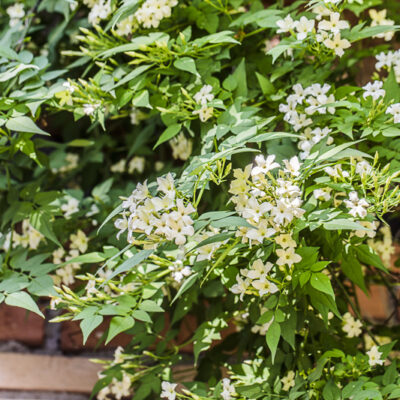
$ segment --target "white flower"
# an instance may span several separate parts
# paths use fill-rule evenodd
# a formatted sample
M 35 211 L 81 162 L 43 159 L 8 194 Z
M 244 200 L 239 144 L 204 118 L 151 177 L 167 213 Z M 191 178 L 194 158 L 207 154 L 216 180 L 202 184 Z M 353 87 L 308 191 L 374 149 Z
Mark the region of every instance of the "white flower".
M 347 21 L 341 20 L 340 19 L 340 15 L 338 12 L 334 12 L 330 14 L 330 20 L 328 21 L 326 20 L 319 22 L 318 27 L 319 29 L 327 31 L 331 31 L 332 33 L 337 34 L 341 31 L 340 30 L 349 28 L 349 24 Z
M 294 248 L 298 246 L 297 245 L 296 241 L 292 238 L 291 234 L 281 234 L 275 238 L 275 242 L 279 245 L 284 249 L 290 247 Z
M 300 169 L 302 164 L 299 161 L 297 156 L 293 156 L 290 160 L 283 160 L 285 167 L 284 171 L 287 173 L 291 174 L 291 175 L 296 177 L 300 175 Z
M 282 378 L 281 381 L 283 385 L 282 390 L 287 391 L 289 391 L 291 387 L 294 387 L 295 385 L 295 372 L 293 371 L 288 371 L 288 372 L 285 377 Z
M 370 82 L 361 88 L 365 89 L 364 90 L 363 96 L 364 98 L 371 97 L 374 99 L 372 100 L 377 100 L 378 98 L 386 96 L 385 95 L 385 90 L 381 88 L 383 87 L 383 82 L 381 81 L 375 81 L 374 83 Z
M 360 160 L 356 165 L 356 173 L 357 173 L 361 176 L 367 175 L 371 173 L 372 169 L 372 168 L 371 164 L 368 161 L 364 160 Z
M 65 254 L 65 250 L 63 248 L 59 248 L 55 250 L 54 250 L 52 254 L 53 258 L 53 263 L 56 264 L 61 264 L 62 262 L 62 258 Z
M 192 152 L 193 144 L 192 140 L 186 138 L 183 132 L 180 132 L 176 137 L 172 138 L 169 142 L 173 152 L 173 158 L 176 159 L 180 159 L 184 161 L 186 161 L 190 156 Z
M 344 200 L 346 207 L 350 209 L 349 214 L 355 217 L 359 216 L 361 218 L 365 218 L 367 214 L 367 208 L 369 207 L 369 203 L 364 199 L 359 199 L 357 192 L 353 191 L 349 193 L 349 200 Z
M 295 21 L 292 19 L 290 15 L 287 15 L 284 19 L 280 20 L 277 21 L 276 24 L 279 28 L 277 31 L 277 33 L 284 33 L 289 32 L 289 31 L 294 29 L 296 25 Z
M 362 324 L 359 320 L 355 320 L 352 315 L 348 312 L 343 315 L 344 324 L 342 330 L 346 333 L 348 338 L 358 337 L 362 332 L 361 328 Z
M 334 35 L 333 39 L 329 38 L 325 39 L 323 43 L 328 48 L 332 50 L 334 50 L 335 54 L 340 57 L 344 55 L 344 49 L 346 49 L 350 47 L 351 46 L 350 42 L 346 39 L 342 39 L 340 35 L 340 33 L 338 33 Z
M 135 156 L 129 161 L 128 166 L 128 172 L 129 174 L 133 174 L 137 170 L 139 174 L 143 173 L 145 166 L 145 158 L 143 157 Z
M 367 354 L 369 358 L 369 362 L 368 360 L 370 366 L 381 365 L 383 365 L 384 361 L 384 360 L 381 359 L 382 353 L 381 351 L 380 353 L 376 345 L 375 345 L 365 354 Z
M 325 187 L 327 188 L 315 189 L 313 192 L 314 197 L 318 200 L 322 201 L 326 201 L 330 200 L 331 196 L 331 194 L 330 194 L 332 190 L 331 188 Z
M 169 400 L 175 400 L 176 398 L 176 393 L 175 389 L 177 385 L 177 384 L 172 383 L 165 381 L 163 381 L 161 385 L 162 391 L 160 396 Z
M 136 11 L 135 16 L 138 22 L 145 28 L 157 28 L 159 25 L 162 19 L 167 18 L 171 16 L 171 8 L 178 4 L 178 0 L 146 0 L 138 10 Z
M 260 174 L 265 174 L 270 171 L 280 166 L 278 163 L 274 162 L 275 158 L 275 155 L 269 155 L 266 159 L 263 155 L 259 155 L 255 157 L 255 161 L 256 165 L 251 171 L 251 175 L 254 176 Z
M 231 400 L 233 395 L 235 394 L 235 389 L 233 385 L 231 383 L 230 379 L 226 378 L 225 377 L 222 381 L 222 389 L 221 396 L 223 400 Z
M 288 265 L 291 268 L 293 264 L 298 263 L 303 259 L 300 255 L 296 254 L 294 248 L 290 248 L 284 249 L 277 249 L 276 252 L 277 256 L 279 257 L 276 263 L 280 266 L 284 265 Z
M 83 110 L 85 114 L 89 116 L 93 115 L 97 108 L 100 107 L 100 104 L 84 104 L 83 106 Z
M 68 92 L 72 94 L 75 90 L 75 87 L 70 83 L 72 82 L 67 81 L 63 83 L 63 87 L 65 87 Z
M 214 99 L 214 95 L 212 93 L 213 87 L 210 85 L 204 85 L 193 97 L 197 104 L 199 104 L 203 106 Z
M 376 54 L 376 58 L 377 62 L 375 66 L 377 70 L 379 70 L 383 67 L 385 66 L 389 68 L 390 67 L 392 66 L 395 60 L 394 52 L 389 52 L 386 54 L 383 52 L 382 52 L 377 55 Z
M 233 293 L 236 294 L 240 294 L 240 300 L 243 301 L 243 297 L 246 292 L 251 284 L 251 280 L 249 278 L 243 279 L 241 278 L 239 274 L 236 277 L 236 279 L 237 283 L 232 286 L 229 290 Z
M 324 170 L 327 174 L 335 178 L 345 178 L 349 177 L 349 175 L 348 171 L 346 171 L 342 170 L 341 164 L 337 164 L 332 167 L 325 167 Z
M 88 242 L 89 240 L 85 233 L 81 230 L 78 230 L 76 234 L 71 234 L 69 238 L 71 242 L 70 247 L 72 249 L 78 249 L 81 253 L 85 253 L 88 247 Z
M 124 371 L 122 372 L 123 376 L 121 381 L 120 381 L 115 378 L 113 378 L 111 386 L 111 392 L 115 397 L 117 400 L 121 400 L 123 398 L 130 395 L 131 379 L 129 375 Z
M 258 260 L 254 261 L 250 268 L 246 273 L 246 277 L 247 277 L 253 280 L 255 279 L 259 279 L 263 276 L 265 276 L 269 273 L 273 266 L 273 264 L 269 262 L 263 263 L 261 259 L 256 259 Z
M 61 209 L 64 213 L 64 217 L 68 219 L 71 215 L 79 211 L 79 200 L 75 198 L 71 197 L 69 197 L 67 203 L 62 205 L 61 204 Z
M 295 28 L 297 32 L 297 39 L 300 40 L 304 40 L 307 36 L 308 33 L 312 32 L 315 22 L 313 19 L 309 20 L 304 16 L 302 16 L 299 21 L 296 21 L 295 26 Z
M 122 173 L 125 171 L 126 167 L 126 160 L 124 159 L 122 159 L 115 164 L 113 164 L 110 168 L 111 172 L 116 173 Z
M 169 270 L 173 272 L 171 274 L 173 278 L 177 283 L 180 283 L 184 277 L 191 275 L 192 271 L 192 269 L 188 266 L 184 266 L 182 261 L 180 260 L 176 260 L 173 264 L 169 266 Z
M 263 295 L 271 293 L 275 293 L 279 290 L 278 288 L 274 283 L 269 281 L 265 275 L 262 275 L 259 280 L 254 280 L 252 283 L 253 287 L 258 290 L 260 296 L 265 296 Z
M 400 123 L 400 103 L 395 103 L 388 107 L 386 111 L 386 114 L 390 114 L 393 115 L 394 119 L 394 123 Z
M 117 23 L 116 27 L 116 31 L 117 35 L 122 36 L 127 36 L 132 33 L 133 29 L 133 19 L 134 21 L 133 15 L 130 15 L 130 16 L 124 19 Z
M 93 6 L 88 16 L 88 20 L 91 25 L 96 25 L 102 20 L 106 19 L 111 13 L 111 2 L 108 0 L 109 1 L 102 0 L 98 0 Z
M 6 11 L 10 18 L 9 24 L 11 28 L 12 27 L 16 26 L 25 15 L 24 7 L 22 3 L 17 3 L 12 6 L 8 7 Z
M 201 109 L 197 110 L 194 110 L 192 114 L 196 115 L 200 115 L 199 116 L 201 122 L 205 122 L 210 118 L 214 115 L 213 114 L 214 108 L 212 107 L 202 106 Z
M 263 219 L 257 224 L 257 228 L 255 229 L 248 229 L 245 236 L 249 239 L 252 240 L 259 242 L 259 243 L 263 243 L 264 239 L 270 238 L 272 236 L 276 233 L 275 229 L 271 227 L 267 221 Z

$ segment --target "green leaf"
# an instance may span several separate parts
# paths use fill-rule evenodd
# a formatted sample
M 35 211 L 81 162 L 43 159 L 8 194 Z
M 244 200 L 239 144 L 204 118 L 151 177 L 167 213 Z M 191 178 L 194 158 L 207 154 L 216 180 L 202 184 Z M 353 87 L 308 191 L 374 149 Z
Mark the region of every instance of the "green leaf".
M 152 67 L 152 65 L 143 65 L 138 67 L 137 67 L 132 71 L 122 78 L 119 82 L 112 87 L 112 89 L 114 89 L 131 81 L 135 78 L 143 73 Z
M 52 217 L 50 213 L 38 211 L 30 215 L 29 219 L 32 226 L 34 228 L 58 246 L 62 247 L 61 243 L 58 240 L 53 230 Z
M 388 272 L 388 270 L 384 265 L 381 259 L 368 245 L 364 244 L 363 244 L 358 246 L 354 247 L 354 249 L 357 255 L 359 261 L 364 264 L 367 265 L 375 267 L 385 272 Z
M 229 217 L 214 221 L 212 221 L 210 225 L 215 228 L 238 227 L 241 226 L 252 228 L 256 228 L 254 226 L 248 223 L 246 219 L 243 218 L 238 216 L 231 216 Z
M 195 62 L 192 58 L 186 57 L 185 57 L 175 60 L 174 65 L 177 69 L 191 73 L 197 76 L 199 76 L 199 75 L 197 71 Z
M 343 254 L 343 259 L 341 264 L 341 268 L 344 274 L 354 283 L 359 287 L 367 294 L 367 290 L 365 284 L 364 277 L 361 264 L 358 261 L 352 254 Z
M 58 268 L 68 264 L 75 263 L 96 263 L 104 261 L 106 259 L 102 253 L 98 252 L 92 252 L 90 253 L 83 254 L 81 255 L 73 258 L 60 264 L 58 264 Z
M 135 310 L 132 312 L 132 316 L 136 319 L 140 321 L 151 323 L 152 321 L 151 317 L 150 316 L 146 311 L 142 310 Z
M 310 282 L 312 287 L 333 297 L 334 298 L 335 297 L 331 284 L 329 277 L 327 275 L 317 272 L 319 273 L 313 273 L 311 276 Z
M 94 145 L 95 143 L 94 141 L 83 139 L 76 139 L 67 143 L 67 146 L 74 147 L 88 147 Z
M 289 318 L 288 318 L 282 323 L 281 324 L 281 334 L 284 340 L 295 350 L 295 337 L 297 322 L 297 314 L 293 309 L 290 313 Z
M 175 136 L 180 132 L 181 128 L 181 124 L 175 124 L 168 126 L 164 132 L 162 133 L 157 142 L 153 148 L 153 150 L 159 146 L 161 144 L 169 140 Z
M 29 286 L 27 288 L 28 291 L 33 294 L 37 296 L 45 296 L 47 297 L 53 295 L 54 297 L 57 293 L 54 289 L 54 283 L 52 278 L 48 275 L 42 275 L 33 280 Z
M 257 72 L 256 71 L 256 76 L 263 94 L 266 95 L 268 95 L 276 92 L 274 85 L 270 82 L 270 80 L 269 79 Z
M 164 312 L 164 309 L 162 308 L 153 301 L 151 300 L 145 300 L 139 305 L 139 309 L 148 312 Z
M 326 230 L 364 230 L 368 231 L 371 230 L 367 228 L 356 222 L 346 219 L 334 219 L 334 220 L 324 223 L 323 226 Z
M 103 222 L 97 231 L 97 235 L 100 231 L 104 226 L 106 224 L 115 216 L 122 212 L 123 208 L 121 203 L 120 205 L 113 210 L 107 217 Z
M 11 118 L 7 121 L 6 126 L 9 130 L 20 132 L 32 133 L 37 134 L 45 135 L 49 136 L 49 134 L 38 127 L 29 117 L 25 116 L 21 116 L 17 117 Z
M 236 97 L 247 97 L 248 92 L 247 83 L 246 67 L 245 58 L 243 58 L 233 74 L 233 76 L 237 83 L 237 87 L 235 93 Z
M 81 321 L 80 325 L 83 335 L 83 344 L 85 344 L 89 335 L 93 332 L 93 330 L 97 328 L 102 322 L 103 321 L 103 317 L 99 315 L 91 315 Z
M 21 291 L 22 292 L 15 292 L 7 295 L 5 301 L 6 304 L 11 306 L 15 306 L 23 308 L 33 312 L 44 318 L 43 314 L 40 310 L 37 305 L 29 294 L 25 292 Z
M 143 90 L 145 91 L 142 91 L 135 96 L 132 101 L 132 105 L 135 107 L 145 107 L 151 109 L 153 108 L 150 103 L 149 100 L 149 93 L 147 90 Z
M 133 318 L 131 316 L 119 317 L 121 316 L 116 316 L 111 319 L 107 337 L 105 344 L 107 345 L 113 338 L 122 332 L 123 332 L 133 327 L 135 322 Z
M 392 31 L 398 31 L 400 27 L 400 25 L 382 25 L 372 26 L 374 27 L 369 26 L 361 30 L 359 29 L 359 25 L 356 25 L 351 31 L 347 38 L 350 42 L 354 42 L 360 40 L 378 35 L 378 34 L 387 32 Z
M 272 362 L 273 364 L 281 333 L 281 328 L 278 322 L 274 321 L 270 326 L 266 333 L 266 341 L 269 348 L 271 352 Z
M 199 276 L 199 274 L 198 273 L 194 273 L 187 279 L 184 282 L 180 287 L 177 293 L 171 303 L 171 305 L 184 293 L 192 287 L 194 283 L 198 280 Z
M 155 250 L 142 250 L 137 253 L 123 262 L 120 266 L 118 266 L 116 270 L 114 270 L 110 277 L 109 276 L 108 280 L 112 279 L 119 274 L 130 270 L 137 265 L 148 258 L 154 251 Z

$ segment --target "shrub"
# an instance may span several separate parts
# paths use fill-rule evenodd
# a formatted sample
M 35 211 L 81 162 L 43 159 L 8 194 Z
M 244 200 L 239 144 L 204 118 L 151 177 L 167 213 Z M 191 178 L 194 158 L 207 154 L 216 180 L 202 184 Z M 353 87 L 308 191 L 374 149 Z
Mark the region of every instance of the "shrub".
M 373 0 L 270 2 L 266 4 L 257 0 L 83 0 L 6 2 L 1 31 L 1 148 L 2 260 L 1 301 L 41 314 L 35 300 L 42 296 L 51 297 L 50 308 L 64 311 L 52 321 L 78 320 L 85 340 L 101 323 L 107 323 L 106 343 L 123 331 L 133 337 L 129 347 L 118 349 L 93 390 L 98 399 L 146 398 L 234 399 L 392 399 L 400 397 L 397 355 L 397 329 L 386 322 L 380 325 L 363 319 L 357 300 L 357 288 L 367 294 L 370 283 L 385 285 L 395 298 L 395 277 L 391 269 L 394 250 L 389 220 L 397 218 L 399 169 L 400 78 L 399 55 L 395 49 L 396 3 Z M 176 365 L 183 364 L 195 370 L 193 376 L 180 378 Z

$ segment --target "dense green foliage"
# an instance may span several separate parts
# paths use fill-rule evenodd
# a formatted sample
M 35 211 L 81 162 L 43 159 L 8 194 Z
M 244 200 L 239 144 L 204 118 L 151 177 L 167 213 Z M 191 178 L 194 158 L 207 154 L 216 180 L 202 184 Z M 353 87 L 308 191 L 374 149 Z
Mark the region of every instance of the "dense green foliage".
M 368 0 L 281 1 L 237 0 L 28 0 L 1 2 L 0 39 L 0 149 L 1 259 L 0 301 L 41 314 L 36 301 L 50 297 L 50 308 L 61 311 L 54 321 L 79 320 L 85 341 L 98 326 L 105 323 L 108 330 L 101 340 L 107 343 L 123 331 L 133 337 L 129 347 L 117 349 L 114 360 L 107 363 L 93 394 L 100 399 L 211 399 L 400 399 L 400 380 L 398 371 L 399 329 L 391 325 L 393 315 L 381 324 L 362 319 L 357 299 L 357 290 L 367 292 L 371 284 L 384 284 L 394 297 L 393 235 L 399 201 L 400 123 L 400 52 L 395 50 L 399 7 L 396 1 Z M 174 366 L 184 363 L 194 369 L 193 379 L 181 378 Z

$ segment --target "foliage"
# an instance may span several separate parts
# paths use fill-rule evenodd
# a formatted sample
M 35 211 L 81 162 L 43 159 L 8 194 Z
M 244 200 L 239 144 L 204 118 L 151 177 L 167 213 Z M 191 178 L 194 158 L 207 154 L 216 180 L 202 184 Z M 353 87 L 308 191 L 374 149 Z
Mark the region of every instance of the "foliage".
M 78 320 L 85 340 L 103 323 L 108 329 L 101 341 L 108 343 L 122 331 L 133 337 L 127 349 L 118 348 L 113 361 L 107 362 L 93 393 L 99 399 L 189 398 L 194 399 L 392 399 L 400 397 L 398 328 L 387 326 L 393 316 L 380 325 L 363 318 L 356 297 L 360 290 L 368 293 L 369 285 L 384 284 L 396 299 L 392 262 L 394 229 L 400 197 L 398 189 L 400 157 L 400 52 L 396 51 L 397 5 L 394 1 L 369 0 L 277 1 L 266 4 L 258 0 L 41 0 L 15 2 L 3 1 L 0 25 L 0 146 L 1 262 L 0 301 L 43 315 L 36 301 L 50 297 L 50 307 L 59 313 L 53 321 Z M 189 362 L 195 372 L 188 382 L 175 367 Z M 366 69 L 375 58 L 375 71 Z

